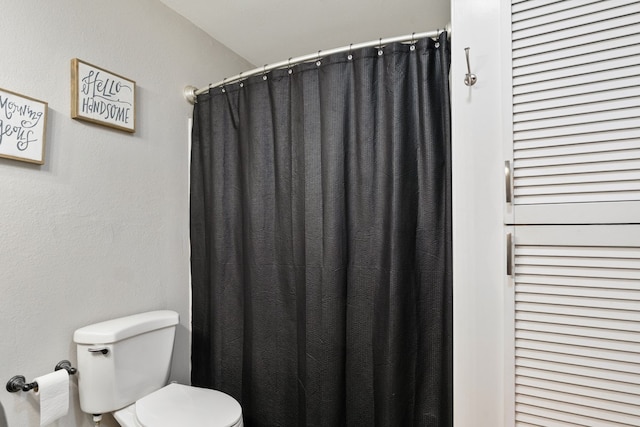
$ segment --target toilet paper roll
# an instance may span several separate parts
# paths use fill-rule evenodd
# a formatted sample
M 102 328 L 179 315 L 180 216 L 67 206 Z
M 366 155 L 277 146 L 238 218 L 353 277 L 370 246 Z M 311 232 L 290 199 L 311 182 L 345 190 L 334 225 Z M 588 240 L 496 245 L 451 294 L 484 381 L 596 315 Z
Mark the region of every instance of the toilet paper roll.
M 40 405 L 40 426 L 46 426 L 50 424 L 68 413 L 69 403 L 69 374 L 65 369 L 61 369 L 52 373 L 38 377 L 34 380 L 38 385 L 38 390 L 35 394 L 39 397 Z

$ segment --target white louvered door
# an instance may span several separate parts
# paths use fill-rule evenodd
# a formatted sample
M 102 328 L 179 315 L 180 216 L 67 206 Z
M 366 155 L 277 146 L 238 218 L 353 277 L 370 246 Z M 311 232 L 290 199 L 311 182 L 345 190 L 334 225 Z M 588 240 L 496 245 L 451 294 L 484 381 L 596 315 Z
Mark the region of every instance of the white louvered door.
M 510 13 L 512 42 L 510 54 L 511 93 L 511 137 L 507 148 L 505 225 L 514 238 L 508 252 L 508 266 L 513 267 L 507 282 L 506 312 L 507 334 L 507 425 L 552 427 L 577 426 L 640 426 L 640 0 L 512 0 Z
M 640 426 L 640 254 L 640 225 L 570 226 L 516 226 L 514 260 L 515 308 L 515 426 Z
M 512 60 L 513 142 L 512 161 L 513 209 L 515 222 L 524 224 L 569 222 L 578 223 L 638 222 L 640 213 L 640 0 L 569 0 L 563 1 L 530 0 L 512 2 Z

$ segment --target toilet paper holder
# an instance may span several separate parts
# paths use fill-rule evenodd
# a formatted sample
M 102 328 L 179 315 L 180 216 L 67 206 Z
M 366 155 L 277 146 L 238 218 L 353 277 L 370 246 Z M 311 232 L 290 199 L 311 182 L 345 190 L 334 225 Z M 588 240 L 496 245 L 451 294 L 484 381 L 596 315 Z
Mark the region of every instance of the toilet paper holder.
M 9 380 L 6 385 L 6 390 L 12 393 L 20 391 L 26 392 L 32 390 L 38 390 L 38 385 L 36 381 L 27 384 L 25 376 L 20 375 L 16 375 Z M 73 375 L 77 373 L 77 369 L 72 366 L 70 361 L 66 360 L 62 360 L 56 365 L 54 370 L 57 371 L 63 369 L 67 371 L 69 375 Z

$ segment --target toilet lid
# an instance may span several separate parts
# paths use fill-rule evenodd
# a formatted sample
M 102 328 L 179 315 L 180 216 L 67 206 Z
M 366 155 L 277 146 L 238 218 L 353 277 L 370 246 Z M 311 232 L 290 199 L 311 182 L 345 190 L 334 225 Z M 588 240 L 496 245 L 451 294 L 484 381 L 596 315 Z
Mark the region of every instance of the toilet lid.
M 226 427 L 234 426 L 241 418 L 242 412 L 239 403 L 232 397 L 219 391 L 177 384 L 171 384 L 136 401 L 136 417 L 138 422 L 145 427 L 205 426 Z

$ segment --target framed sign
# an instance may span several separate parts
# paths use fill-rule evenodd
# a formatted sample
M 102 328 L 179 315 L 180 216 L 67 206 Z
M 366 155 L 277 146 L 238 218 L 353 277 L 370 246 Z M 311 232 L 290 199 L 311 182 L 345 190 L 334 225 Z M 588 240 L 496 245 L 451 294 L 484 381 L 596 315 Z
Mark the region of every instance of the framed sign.
M 71 62 L 71 118 L 88 121 L 128 132 L 135 133 L 135 82 L 113 73 L 75 58 Z
M 45 140 L 47 113 L 48 103 L 6 90 L 0 88 L 0 157 L 8 158 L 38 164 L 44 164 Z

